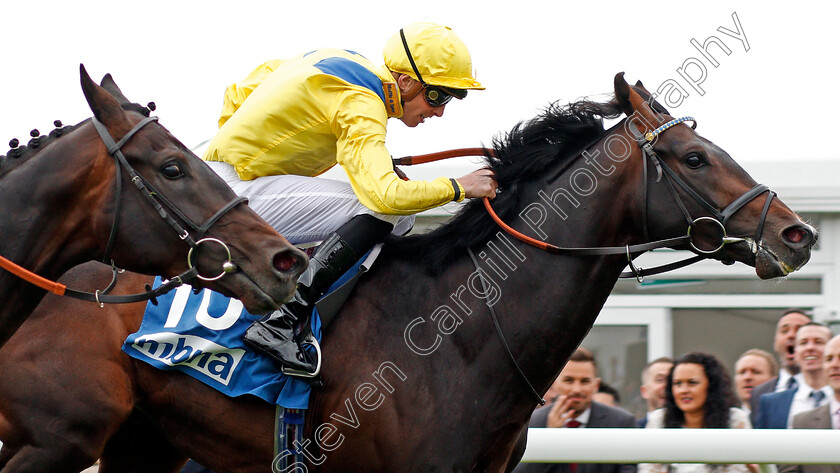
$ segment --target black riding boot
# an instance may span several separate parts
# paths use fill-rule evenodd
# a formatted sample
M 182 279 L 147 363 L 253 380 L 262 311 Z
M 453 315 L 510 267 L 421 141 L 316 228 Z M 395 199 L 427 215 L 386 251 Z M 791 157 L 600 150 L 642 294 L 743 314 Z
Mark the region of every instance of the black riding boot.
M 369 215 L 360 215 L 353 218 L 322 243 L 310 260 L 309 266 L 299 279 L 296 291 L 291 301 L 262 320 L 252 323 L 243 337 L 244 343 L 253 349 L 269 356 L 282 366 L 295 370 L 310 373 L 314 372 L 316 366 L 304 353 L 295 337 L 295 328 L 297 321 L 305 318 L 312 309 L 312 305 L 318 300 L 335 281 L 355 264 L 361 256 L 387 235 L 393 229 L 392 225 Z

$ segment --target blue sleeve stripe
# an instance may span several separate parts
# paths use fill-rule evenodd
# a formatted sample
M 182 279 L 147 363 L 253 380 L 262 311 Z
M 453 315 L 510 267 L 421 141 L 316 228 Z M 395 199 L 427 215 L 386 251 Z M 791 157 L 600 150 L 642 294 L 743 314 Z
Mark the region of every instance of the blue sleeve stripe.
M 349 59 L 338 57 L 330 57 L 322 60 L 313 65 L 326 74 L 332 75 L 341 79 L 351 84 L 367 88 L 375 93 L 379 96 L 383 103 L 386 103 L 382 82 L 378 76 L 363 66 Z

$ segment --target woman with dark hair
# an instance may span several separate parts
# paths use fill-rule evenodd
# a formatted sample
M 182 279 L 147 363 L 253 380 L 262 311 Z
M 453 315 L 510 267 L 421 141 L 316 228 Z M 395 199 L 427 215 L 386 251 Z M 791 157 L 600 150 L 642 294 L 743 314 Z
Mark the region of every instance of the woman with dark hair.
M 714 356 L 709 354 L 694 352 L 678 358 L 668 376 L 665 394 L 665 407 L 651 413 L 646 428 L 751 428 L 748 416 L 744 411 L 736 407 L 737 403 L 728 373 L 720 361 Z M 758 473 L 758 465 L 726 464 L 638 464 L 638 473 Z

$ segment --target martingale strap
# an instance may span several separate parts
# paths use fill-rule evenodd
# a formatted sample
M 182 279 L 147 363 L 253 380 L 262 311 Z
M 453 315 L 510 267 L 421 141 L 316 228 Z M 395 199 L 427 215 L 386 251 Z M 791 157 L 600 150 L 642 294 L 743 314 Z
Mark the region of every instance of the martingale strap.
M 493 306 L 488 303 L 489 313 L 500 341 L 507 356 L 513 365 L 516 372 L 528 387 L 532 396 L 536 399 L 539 405 L 545 405 L 546 401 L 536 390 L 516 361 L 514 356 L 511 351 L 504 335 Z M 477 270 L 477 273 L 482 284 L 482 289 L 485 294 L 489 294 L 489 287 L 484 275 L 474 254 L 471 248 L 467 248 L 468 253 Z

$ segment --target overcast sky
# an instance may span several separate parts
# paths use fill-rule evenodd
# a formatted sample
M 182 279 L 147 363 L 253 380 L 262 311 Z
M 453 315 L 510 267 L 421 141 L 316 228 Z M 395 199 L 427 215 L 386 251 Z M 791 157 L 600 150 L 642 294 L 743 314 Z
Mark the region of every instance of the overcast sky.
M 509 1 L 487 2 L 465 1 L 376 2 L 360 1 L 166 1 L 3 2 L 0 7 L 1 89 L 4 93 L 0 117 L 0 154 L 11 137 L 25 140 L 33 127 L 48 133 L 55 118 L 73 124 L 91 115 L 79 86 L 78 65 L 83 62 L 96 81 L 110 71 L 127 97 L 137 102 L 156 101 L 161 122 L 191 148 L 214 135 L 224 88 L 269 58 L 286 57 L 320 47 L 353 49 L 379 64 L 385 41 L 403 25 L 420 19 L 450 25 L 470 47 L 477 76 L 488 88 L 447 106 L 445 115 L 411 130 L 395 119 L 389 122 L 388 146 L 394 157 L 490 143 L 494 136 L 535 115 L 549 103 L 611 93 L 613 76 L 623 70 L 631 83 L 639 79 L 652 91 L 669 84 L 689 94 L 671 114 L 695 116 L 699 133 L 720 145 L 739 161 L 840 159 L 839 148 L 832 146 L 836 125 L 831 118 L 840 107 L 837 91 L 840 6 L 835 2 L 583 2 Z M 714 35 L 730 53 L 709 42 L 707 58 L 691 42 L 705 43 Z M 702 84 L 691 86 L 691 82 L 705 74 Z

